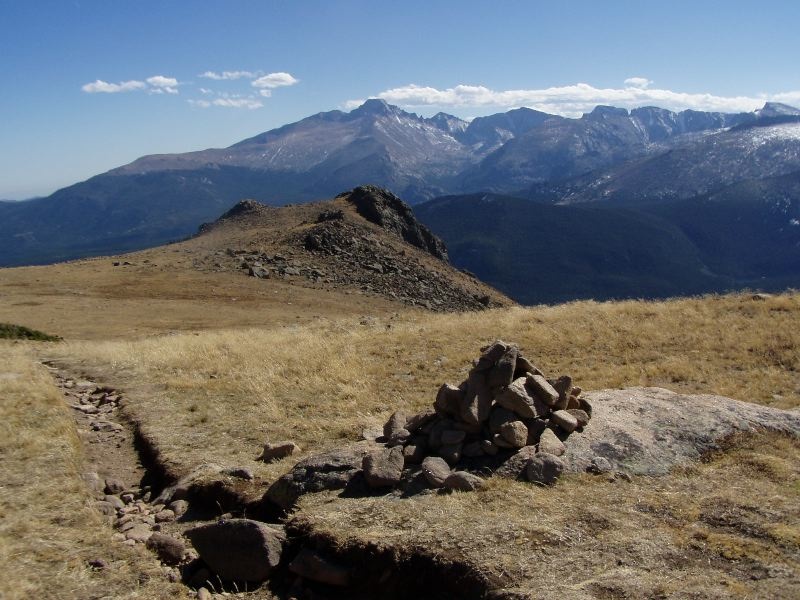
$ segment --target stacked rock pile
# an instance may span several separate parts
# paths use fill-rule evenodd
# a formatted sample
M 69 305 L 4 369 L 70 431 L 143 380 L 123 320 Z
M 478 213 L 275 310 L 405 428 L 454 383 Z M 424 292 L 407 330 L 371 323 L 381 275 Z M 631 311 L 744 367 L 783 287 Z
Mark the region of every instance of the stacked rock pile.
M 362 466 L 367 484 L 377 488 L 397 485 L 406 471 L 419 465 L 423 476 L 430 487 L 469 490 L 482 486 L 482 479 L 470 472 L 491 473 L 515 477 L 522 476 L 535 483 L 552 484 L 565 469 L 560 457 L 565 451 L 564 441 L 574 432 L 581 432 L 591 418 L 592 408 L 567 374 L 552 380 L 520 353 L 517 346 L 500 340 L 485 348 L 466 378 L 458 387 L 447 383 L 441 386 L 431 409 L 411 416 L 396 411 L 383 428 L 385 447 L 365 458 Z

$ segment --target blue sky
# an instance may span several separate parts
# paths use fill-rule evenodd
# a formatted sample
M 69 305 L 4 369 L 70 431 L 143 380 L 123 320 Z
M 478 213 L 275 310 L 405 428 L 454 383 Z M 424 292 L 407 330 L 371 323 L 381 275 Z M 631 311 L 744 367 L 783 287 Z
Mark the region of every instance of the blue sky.
M 430 115 L 441 110 L 467 118 L 525 105 L 574 117 L 598 103 L 626 106 L 657 105 L 675 109 L 751 110 L 769 99 L 800 105 L 799 35 L 800 2 L 793 0 L 756 2 L 540 1 L 385 2 L 378 0 L 329 2 L 230 0 L 0 0 L 0 198 L 16 199 L 46 193 L 149 154 L 219 147 L 321 111 L 350 108 L 367 97 L 382 97 L 415 113 Z

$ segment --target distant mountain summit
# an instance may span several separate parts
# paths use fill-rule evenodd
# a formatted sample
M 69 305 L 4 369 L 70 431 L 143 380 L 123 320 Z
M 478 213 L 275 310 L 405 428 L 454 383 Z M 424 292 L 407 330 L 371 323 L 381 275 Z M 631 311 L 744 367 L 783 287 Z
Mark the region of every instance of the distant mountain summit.
M 773 102 L 767 102 L 762 109 L 756 111 L 756 115 L 761 118 L 777 117 L 784 116 L 800 116 L 800 110 L 791 106 L 785 104 Z

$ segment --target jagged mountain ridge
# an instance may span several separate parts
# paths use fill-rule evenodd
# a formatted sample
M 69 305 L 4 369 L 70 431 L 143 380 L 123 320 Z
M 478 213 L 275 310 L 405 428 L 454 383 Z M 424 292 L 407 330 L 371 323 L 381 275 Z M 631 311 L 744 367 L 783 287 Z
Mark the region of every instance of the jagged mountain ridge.
M 250 169 L 283 181 L 282 198 L 304 201 L 354 184 L 369 180 L 388 186 L 413 202 L 449 190 L 480 188 L 514 190 L 529 182 L 564 179 L 662 148 L 655 145 L 682 135 L 750 123 L 763 117 L 789 113 L 781 105 L 768 104 L 758 113 L 729 114 L 686 111 L 678 113 L 654 107 L 625 110 L 601 105 L 579 119 L 569 119 L 524 108 L 466 121 L 442 112 L 428 119 L 373 98 L 351 112 L 330 111 L 248 138 L 227 148 L 168 155 L 149 155 L 106 173 L 113 176 L 140 175 L 165 171 L 192 171 L 230 167 Z M 302 182 L 292 181 L 292 174 L 303 174 Z M 363 173 L 366 179 L 352 179 Z
M 640 164 L 663 165 L 664 180 L 690 184 L 685 162 L 670 163 L 670 151 L 676 157 L 687 148 L 699 147 L 712 136 L 736 135 L 742 140 L 793 125 L 798 109 L 769 102 L 761 111 L 733 115 L 687 111 L 676 113 L 659 108 L 621 109 L 600 107 L 578 119 L 568 119 L 523 108 L 467 121 L 442 113 L 426 119 L 373 99 L 351 112 L 329 111 L 247 139 L 228 148 L 169 155 L 151 155 L 36 200 L 0 204 L 0 265 L 33 264 L 144 248 L 191 235 L 199 224 L 214 218 L 244 197 L 270 204 L 307 201 L 330 196 L 366 183 L 381 184 L 411 203 L 439 195 L 484 190 L 518 194 L 520 189 L 531 188 L 530 195 L 555 201 L 592 199 L 587 194 L 613 178 L 625 184 L 611 196 L 623 196 L 628 185 L 623 175 Z M 797 151 L 787 152 L 774 164 L 767 158 L 749 169 L 729 168 L 720 185 L 734 184 L 746 176 L 754 179 L 789 172 L 797 165 Z M 695 185 L 680 193 L 683 198 L 715 190 Z M 638 179 L 632 176 L 630 185 L 638 186 Z M 728 151 L 739 152 L 734 144 Z
M 561 203 L 571 203 L 593 201 L 612 201 L 637 203 L 689 198 L 716 192 L 734 184 L 784 175 L 800 170 L 800 116 L 786 115 L 765 118 L 760 121 L 740 124 L 728 129 L 711 132 L 688 143 L 678 144 L 666 151 L 594 171 L 561 184 L 549 186 L 549 196 Z M 532 195 L 541 194 L 546 185 L 532 187 Z
M 639 108 L 631 111 L 615 107 L 600 106 L 578 119 L 549 118 L 522 135 L 515 137 L 481 161 L 477 167 L 464 175 L 461 184 L 462 190 L 483 190 L 505 192 L 521 189 L 537 183 L 567 180 L 601 169 L 618 165 L 639 157 L 664 153 L 676 144 L 690 142 L 703 133 L 755 122 L 760 118 L 754 113 L 727 114 L 686 111 L 678 113 L 654 107 Z

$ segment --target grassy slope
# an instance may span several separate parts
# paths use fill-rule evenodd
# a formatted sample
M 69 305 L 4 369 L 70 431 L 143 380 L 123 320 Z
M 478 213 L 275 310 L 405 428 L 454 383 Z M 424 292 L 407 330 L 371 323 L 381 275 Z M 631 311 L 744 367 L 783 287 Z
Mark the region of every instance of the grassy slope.
M 112 529 L 101 522 L 99 514 L 92 508 L 88 491 L 80 478 L 81 452 L 73 421 L 45 369 L 36 363 L 28 345 L 0 342 L 3 366 L 0 370 L 0 454 L 2 458 L 2 484 L 0 488 L 0 590 L 0 597 L 8 600 L 28 598 L 97 598 L 111 595 L 116 598 L 178 598 L 187 596 L 181 586 L 169 584 L 143 548 L 133 549 L 111 542 Z M 110 564 L 109 570 L 93 571 L 86 562 L 100 557 Z
M 252 465 L 258 476 L 268 481 L 285 471 L 294 458 L 267 466 L 252 462 L 264 441 L 291 438 L 311 452 L 357 437 L 363 427 L 379 425 L 397 408 L 418 409 L 430 405 L 441 382 L 460 383 L 480 346 L 497 337 L 516 342 L 549 374 L 569 373 L 584 390 L 647 384 L 681 391 L 715 393 L 782 408 L 800 406 L 800 294 L 755 301 L 746 296 L 711 297 L 663 302 L 575 303 L 553 307 L 520 308 L 453 315 L 407 315 L 365 322 L 348 319 L 293 328 L 255 329 L 160 337 L 134 342 L 66 342 L 49 353 L 90 371 L 97 378 L 125 389 L 136 401 L 127 408 L 158 444 L 166 461 L 180 473 L 203 461 Z
M 350 307 L 348 316 L 294 326 L 294 306 L 274 313 L 259 329 L 235 329 L 131 339 L 127 312 L 105 316 L 117 341 L 99 341 L 102 333 L 89 310 L 62 313 L 63 329 L 73 332 L 73 341 L 48 346 L 46 352 L 126 389 L 130 412 L 158 444 L 165 458 L 178 472 L 205 461 L 252 466 L 258 477 L 251 494 L 259 496 L 267 483 L 290 467 L 294 458 L 268 466 L 252 462 L 265 439 L 293 438 L 309 452 L 356 438 L 362 426 L 379 425 L 395 409 L 429 406 L 439 382 L 460 382 L 479 345 L 498 336 L 518 343 L 549 373 L 569 373 L 586 389 L 632 385 L 660 385 L 681 391 L 712 392 L 783 408 L 800 407 L 800 294 L 755 301 L 744 295 L 653 302 L 579 303 L 458 315 L 434 315 L 374 308 L 375 319 L 362 319 L 369 307 Z M 476 562 L 509 585 L 525 587 L 543 556 L 565 551 L 567 556 L 546 570 L 548 589 L 579 598 L 585 588 L 565 589 L 564 564 L 575 564 L 593 596 L 668 594 L 684 581 L 701 596 L 784 595 L 798 569 L 800 496 L 797 447 L 784 439 L 744 440 L 732 453 L 668 479 L 615 484 L 578 475 L 551 491 L 500 481 L 479 495 L 421 499 L 422 504 L 381 502 L 377 498 L 326 505 L 324 496 L 309 499 L 299 514 L 320 529 L 334 531 L 343 543 L 377 538 L 424 544 L 430 549 Z M 3 452 L 8 481 L 35 482 L 2 489 L 4 521 L 0 547 L 6 566 L 26 561 L 6 586 L 46 596 L 67 581 L 65 597 L 82 597 L 84 586 L 101 585 L 124 597 L 135 573 L 147 572 L 149 562 L 109 544 L 110 532 L 94 529 L 78 476 L 74 433 L 46 378 L 15 345 L 2 348 L 12 359 L 8 372 L 21 373 L 23 380 L 2 380 L 4 420 L 15 428 L 6 432 Z M 82 563 L 100 548 L 121 563 L 112 573 L 90 574 Z M 172 299 L 169 327 L 179 324 L 182 311 L 199 316 L 190 295 Z M 59 561 L 68 556 L 64 570 L 55 569 L 37 550 L 42 539 L 50 539 Z M 190 329 L 217 328 L 207 308 Z M 218 313 L 228 327 L 249 311 Z M 43 527 L 42 533 L 21 536 L 14 527 Z M 157 596 L 164 581 L 156 577 L 149 597 Z M 753 583 L 749 578 L 757 572 L 774 574 Z M 30 507 L 49 519 L 30 520 Z M 43 311 L 32 325 L 48 322 Z M 109 298 L 109 308 L 128 300 Z M 14 398 L 28 398 L 24 411 Z M 143 293 L 142 306 L 154 301 Z

